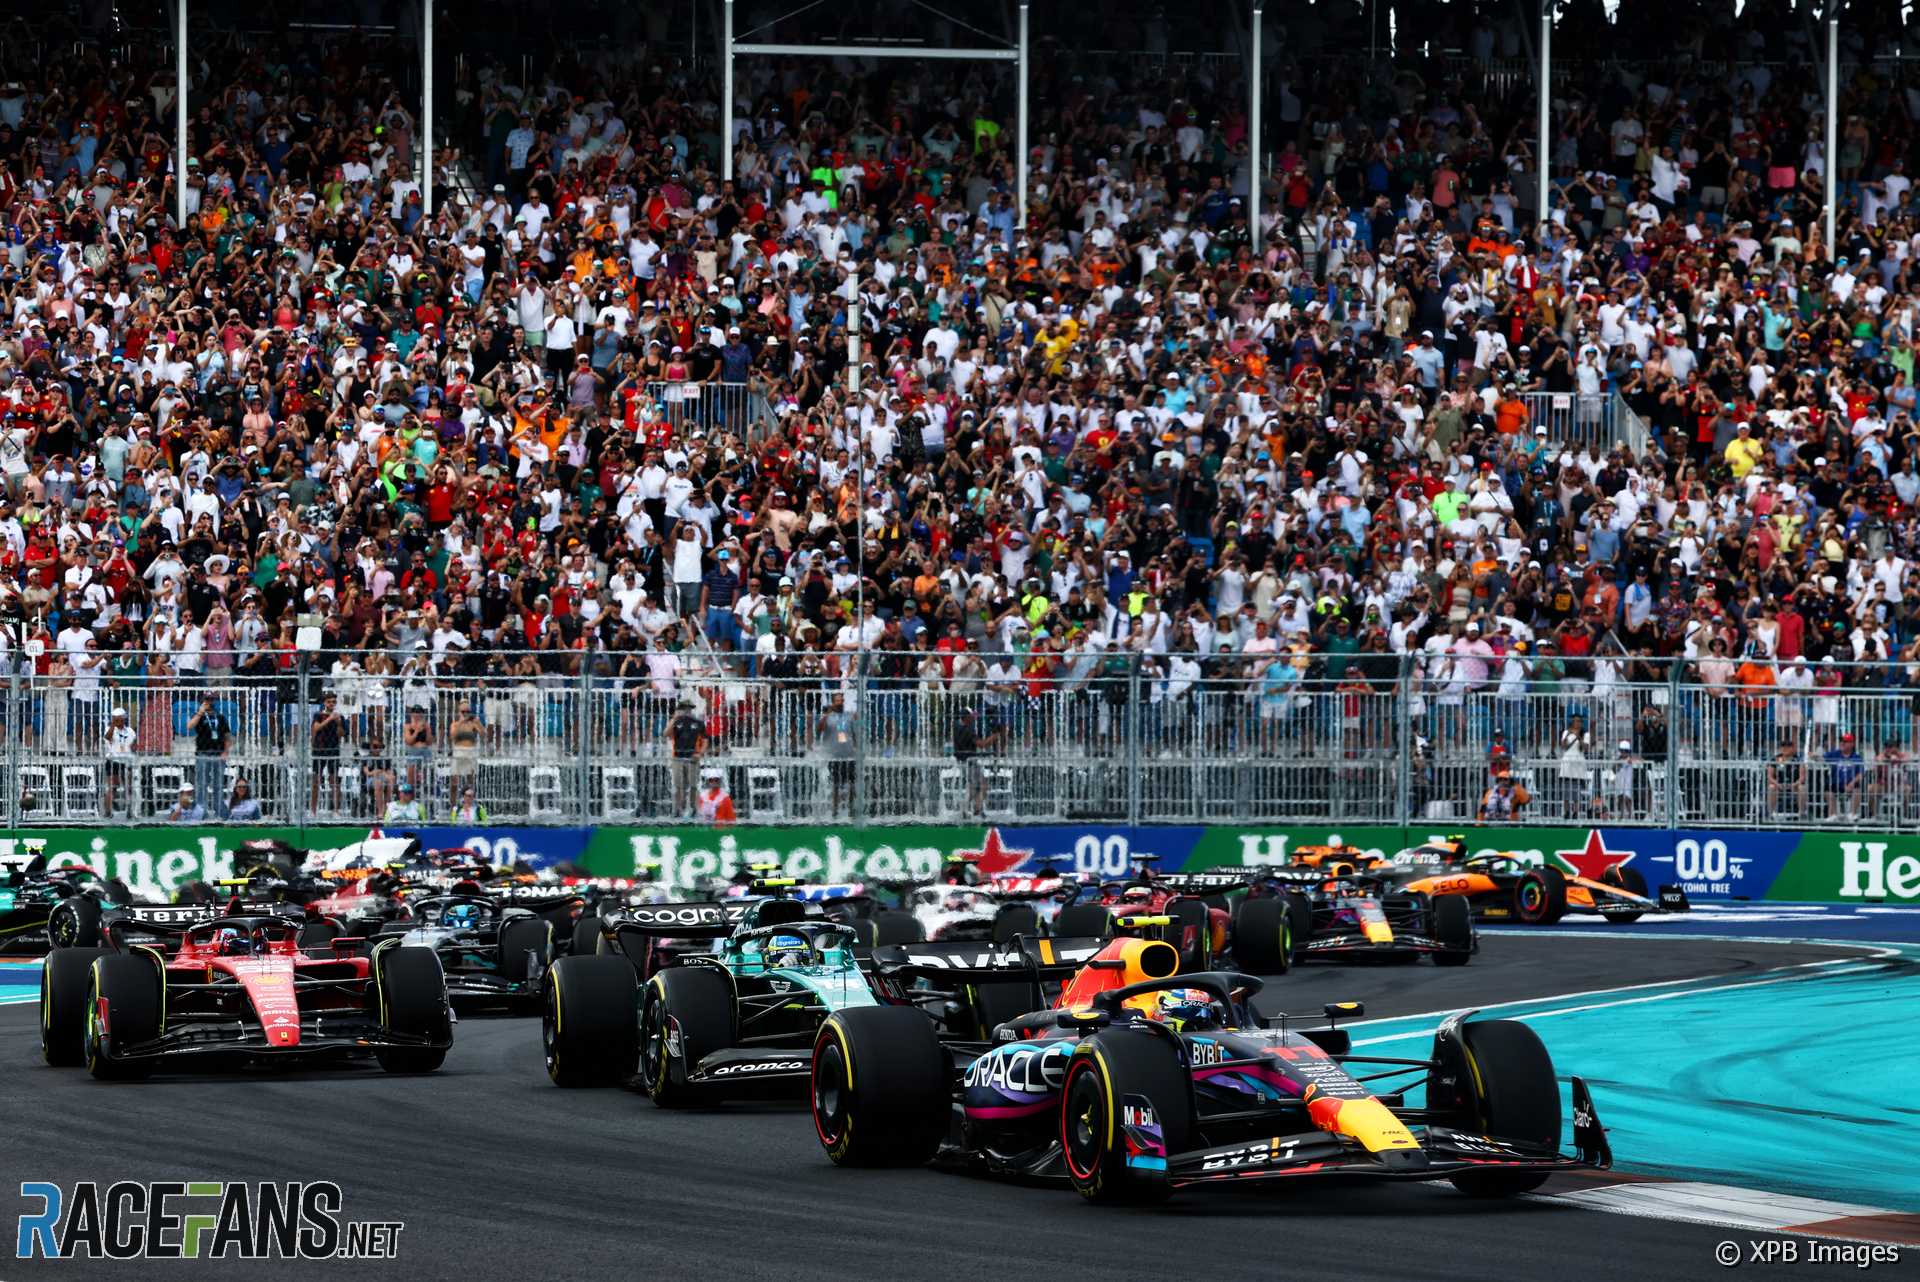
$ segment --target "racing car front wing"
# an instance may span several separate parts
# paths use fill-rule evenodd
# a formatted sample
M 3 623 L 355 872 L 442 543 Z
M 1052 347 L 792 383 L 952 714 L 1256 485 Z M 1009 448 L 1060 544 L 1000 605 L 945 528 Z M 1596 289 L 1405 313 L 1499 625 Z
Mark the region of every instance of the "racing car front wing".
M 112 1048 L 114 1060 L 150 1060 L 201 1057 L 223 1057 L 283 1061 L 291 1059 L 353 1056 L 387 1048 L 448 1048 L 452 1041 L 395 1032 L 356 1012 L 331 1012 L 300 1017 L 300 1039 L 292 1045 L 270 1044 L 265 1030 L 256 1021 L 232 1019 L 182 1021 L 150 1041 Z

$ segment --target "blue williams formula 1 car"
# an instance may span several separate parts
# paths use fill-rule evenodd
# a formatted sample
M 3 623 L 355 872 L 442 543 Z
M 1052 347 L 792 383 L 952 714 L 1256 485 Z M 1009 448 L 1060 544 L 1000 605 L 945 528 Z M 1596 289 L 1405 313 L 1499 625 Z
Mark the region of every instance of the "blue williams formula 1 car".
M 1575 1155 L 1560 1153 L 1562 1110 L 1553 1064 L 1535 1033 L 1521 1022 L 1455 1016 L 1438 1028 L 1429 1059 L 1357 1057 L 1333 1017 L 1360 1013 L 1357 1003 L 1327 1008 L 1328 1028 L 1263 1027 L 1246 1005 L 1263 981 L 1229 971 L 1176 974 L 1177 953 L 1163 940 L 1112 939 L 1048 1008 L 1005 1021 L 986 1043 L 943 1042 L 915 1010 L 881 1007 L 836 1011 L 822 1023 L 813 1056 L 811 1099 L 816 1131 L 831 1160 L 840 1165 L 914 1165 L 935 1159 L 1010 1177 L 1064 1181 L 1094 1202 L 1152 1200 L 1191 1185 L 1320 1176 L 1449 1181 L 1470 1196 L 1503 1197 L 1534 1189 L 1556 1170 L 1609 1167 L 1611 1155 L 1585 1082 L 1572 1079 Z M 1425 1083 L 1425 1101 L 1416 1107 L 1382 1082 Z M 985 983 L 1006 973 L 959 976 Z

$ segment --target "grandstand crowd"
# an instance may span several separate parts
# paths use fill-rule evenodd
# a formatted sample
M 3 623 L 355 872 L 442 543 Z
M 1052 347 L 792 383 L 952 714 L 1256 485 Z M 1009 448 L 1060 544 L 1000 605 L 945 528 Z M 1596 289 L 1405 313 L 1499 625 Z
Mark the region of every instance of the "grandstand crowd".
M 1419 724 L 1437 750 L 1489 731 L 1447 711 L 1461 699 L 1679 678 L 1727 701 L 1920 687 L 1916 345 L 1914 87 L 1893 70 L 1850 68 L 1838 155 L 1824 156 L 1812 69 L 1763 63 L 1721 77 L 1583 64 L 1557 93 L 1553 204 L 1539 214 L 1527 93 L 1492 99 L 1475 79 L 1378 82 L 1284 64 L 1271 91 L 1259 227 L 1250 226 L 1245 86 L 1226 75 L 1039 71 L 1028 218 L 1016 211 L 1011 93 L 975 65 L 743 62 L 732 181 L 720 178 L 716 86 L 646 58 L 569 63 L 525 86 L 489 65 L 463 80 L 430 211 L 422 209 L 414 102 L 352 45 L 266 44 L 208 53 L 192 101 L 184 226 L 175 226 L 171 77 L 79 55 L 0 87 L 0 637 L 10 669 L 97 711 L 86 722 L 13 728 L 85 754 L 113 733 L 114 688 L 313 674 L 310 745 L 335 754 L 365 732 L 320 703 L 350 680 L 418 671 L 444 683 L 597 670 L 671 700 L 701 670 L 845 688 L 976 683 L 1034 698 L 1140 666 L 1146 699 L 1173 703 L 1211 682 L 1277 700 L 1294 688 L 1394 692 L 1407 654 L 1432 707 Z M 1648 429 L 1642 438 L 1561 437 L 1525 393 L 1620 399 Z M 1744 745 L 1760 757 L 1858 751 L 1846 720 L 1806 715 Z M 1565 723 L 1517 722 L 1513 751 L 1554 756 Z M 447 744 L 492 706 L 461 699 L 425 741 Z M 161 718 L 129 732 L 150 752 L 194 731 Z M 1827 182 L 1841 193 L 1833 244 L 1819 217 Z M 1869 755 L 1909 747 L 1875 723 Z

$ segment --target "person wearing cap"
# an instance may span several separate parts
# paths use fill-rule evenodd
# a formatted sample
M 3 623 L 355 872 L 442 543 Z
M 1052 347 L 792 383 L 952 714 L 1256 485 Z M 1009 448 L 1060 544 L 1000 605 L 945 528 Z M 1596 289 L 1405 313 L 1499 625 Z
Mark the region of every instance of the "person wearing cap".
M 186 824 L 205 822 L 208 817 L 206 808 L 196 800 L 195 789 L 192 784 L 183 783 L 179 788 L 175 804 L 167 813 L 166 818 L 169 823 Z
M 1806 813 L 1807 769 L 1801 753 L 1798 734 L 1783 732 L 1773 757 L 1767 764 L 1767 818 L 1775 820 L 1803 817 Z
M 110 819 L 115 813 L 116 798 L 124 792 L 130 809 L 134 805 L 131 784 L 137 738 L 126 708 L 115 706 L 110 709 L 107 727 L 102 735 L 102 749 L 105 762 L 105 788 L 103 798 L 103 811 Z
M 396 796 L 390 800 L 382 817 L 385 823 L 419 823 L 425 818 L 422 805 L 417 798 L 415 785 L 411 780 L 403 779 L 399 783 Z
M 717 826 L 731 825 L 736 819 L 735 805 L 726 785 L 725 772 L 717 766 L 709 766 L 702 771 L 700 785 L 696 799 L 696 817 L 700 822 Z
M 665 737 L 670 751 L 673 793 L 672 800 L 674 818 L 692 818 L 699 773 L 699 759 L 709 745 L 705 721 L 696 714 L 693 703 L 682 701 L 666 726 Z

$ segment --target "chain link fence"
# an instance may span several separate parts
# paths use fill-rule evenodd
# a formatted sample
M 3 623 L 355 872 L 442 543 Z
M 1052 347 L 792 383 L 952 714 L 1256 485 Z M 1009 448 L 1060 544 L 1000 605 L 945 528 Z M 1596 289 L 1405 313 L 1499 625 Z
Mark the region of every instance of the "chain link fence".
M 8 823 L 113 825 L 229 818 L 275 823 L 485 821 L 542 824 L 673 821 L 694 816 L 701 779 L 717 771 L 745 822 L 1059 821 L 1395 824 L 1419 821 L 1866 828 L 1920 822 L 1920 762 L 1913 760 L 1920 666 L 1897 663 L 1797 669 L 1766 685 L 1704 679 L 1694 663 L 1636 664 L 1659 679 L 1625 680 L 1616 661 L 1472 666 L 1420 656 L 1238 655 L 1185 664 L 1162 656 L 892 653 L 750 656 L 688 651 L 673 655 L 548 652 L 408 659 L 289 656 L 262 676 L 218 669 L 186 678 L 119 654 L 91 678 L 33 659 L 0 685 L 10 788 L 0 800 Z

